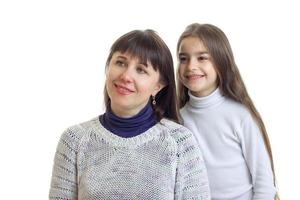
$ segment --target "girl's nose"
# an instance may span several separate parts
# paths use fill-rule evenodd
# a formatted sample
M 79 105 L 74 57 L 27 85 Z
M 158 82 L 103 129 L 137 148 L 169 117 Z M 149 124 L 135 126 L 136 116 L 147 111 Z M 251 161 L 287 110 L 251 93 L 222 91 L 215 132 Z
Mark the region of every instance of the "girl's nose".
M 187 65 L 187 69 L 191 70 L 191 71 L 196 69 L 197 67 L 197 62 L 194 61 L 196 60 L 192 58 L 188 61 Z

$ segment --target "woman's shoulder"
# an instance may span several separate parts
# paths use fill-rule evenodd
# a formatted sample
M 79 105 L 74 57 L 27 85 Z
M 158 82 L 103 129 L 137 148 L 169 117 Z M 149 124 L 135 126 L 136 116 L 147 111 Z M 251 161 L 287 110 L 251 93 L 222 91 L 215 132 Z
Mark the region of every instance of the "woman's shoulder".
M 191 131 L 187 128 L 182 125 L 171 120 L 163 118 L 160 122 L 163 127 L 166 128 L 170 135 L 172 137 L 177 140 L 179 139 L 186 138 L 186 139 L 192 137 L 193 137 L 193 135 Z
M 186 128 L 182 125 L 176 122 L 166 118 L 162 118 L 164 119 L 161 119 L 160 124 L 166 128 L 166 129 L 176 131 L 174 130 L 188 129 Z
M 95 125 L 95 120 L 97 120 L 97 118 L 94 118 L 87 121 L 76 124 L 70 126 L 64 130 L 61 136 L 61 140 L 65 140 L 64 141 L 72 144 L 77 146 L 84 137 L 89 134 Z
M 176 144 L 178 152 L 178 156 L 182 157 L 185 156 L 196 156 L 200 158 L 201 161 L 202 159 L 202 153 L 196 139 L 190 130 L 182 125 L 172 121 L 171 120 L 163 119 L 162 121 L 161 119 L 161 124 L 167 128 L 169 133 L 170 138 L 172 138 L 173 142 Z

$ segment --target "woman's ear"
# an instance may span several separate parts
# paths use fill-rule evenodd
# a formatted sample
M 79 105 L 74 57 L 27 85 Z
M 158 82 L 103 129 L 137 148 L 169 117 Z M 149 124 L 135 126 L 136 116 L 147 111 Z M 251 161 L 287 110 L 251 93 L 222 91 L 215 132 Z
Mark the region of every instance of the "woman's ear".
M 165 87 L 165 84 L 164 84 L 160 82 L 159 81 L 154 89 L 153 94 L 152 92 L 152 96 L 156 96 L 157 93 Z

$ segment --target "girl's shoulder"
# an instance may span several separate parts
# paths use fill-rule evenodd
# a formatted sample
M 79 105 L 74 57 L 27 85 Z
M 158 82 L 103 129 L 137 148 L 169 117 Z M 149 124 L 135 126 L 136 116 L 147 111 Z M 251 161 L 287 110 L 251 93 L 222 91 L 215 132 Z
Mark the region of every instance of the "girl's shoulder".
M 250 112 L 246 106 L 238 102 L 231 99 L 227 98 L 223 105 L 221 109 L 225 109 L 223 110 L 233 116 L 236 116 L 242 118 L 242 119 L 251 115 Z
M 188 104 L 187 104 L 180 109 L 180 113 L 181 117 L 185 118 L 190 116 L 192 112 L 193 113 L 196 114 L 205 115 L 208 113 L 222 117 L 228 117 L 228 116 L 237 118 L 242 119 L 250 115 L 250 112 L 246 106 L 240 103 L 229 98 L 225 97 L 221 104 L 217 106 L 210 109 L 202 109 L 196 110 L 198 109 L 193 108 Z
M 244 129 L 247 126 L 256 127 L 257 125 L 249 109 L 244 105 L 238 102 L 228 99 L 227 102 L 227 107 L 223 115 L 224 118 L 230 119 L 230 123 L 235 127 L 237 132 L 244 132 L 240 130 Z

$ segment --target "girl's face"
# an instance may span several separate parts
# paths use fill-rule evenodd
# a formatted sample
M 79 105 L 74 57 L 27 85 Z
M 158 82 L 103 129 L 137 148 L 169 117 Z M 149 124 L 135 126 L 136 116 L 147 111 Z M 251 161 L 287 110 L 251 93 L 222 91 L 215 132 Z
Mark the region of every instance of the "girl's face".
M 212 93 L 217 87 L 217 73 L 213 64 L 212 59 L 208 51 L 199 38 L 195 37 L 187 37 L 182 40 L 179 47 L 178 57 L 179 61 L 179 67 L 178 71 L 180 80 L 190 91 L 194 95 L 199 97 L 203 97 L 208 95 Z
M 163 85 L 159 81 L 160 76 L 158 71 L 155 71 L 151 63 L 149 62 L 145 63 L 141 63 L 138 58 L 133 57 L 129 54 L 125 52 L 126 53 L 115 52 L 112 57 L 107 68 L 106 73 L 106 88 L 111 101 L 111 107 L 113 112 L 117 115 L 121 117 L 129 117 L 133 116 L 146 106 L 148 102 L 151 95 L 155 96 L 163 87 Z

